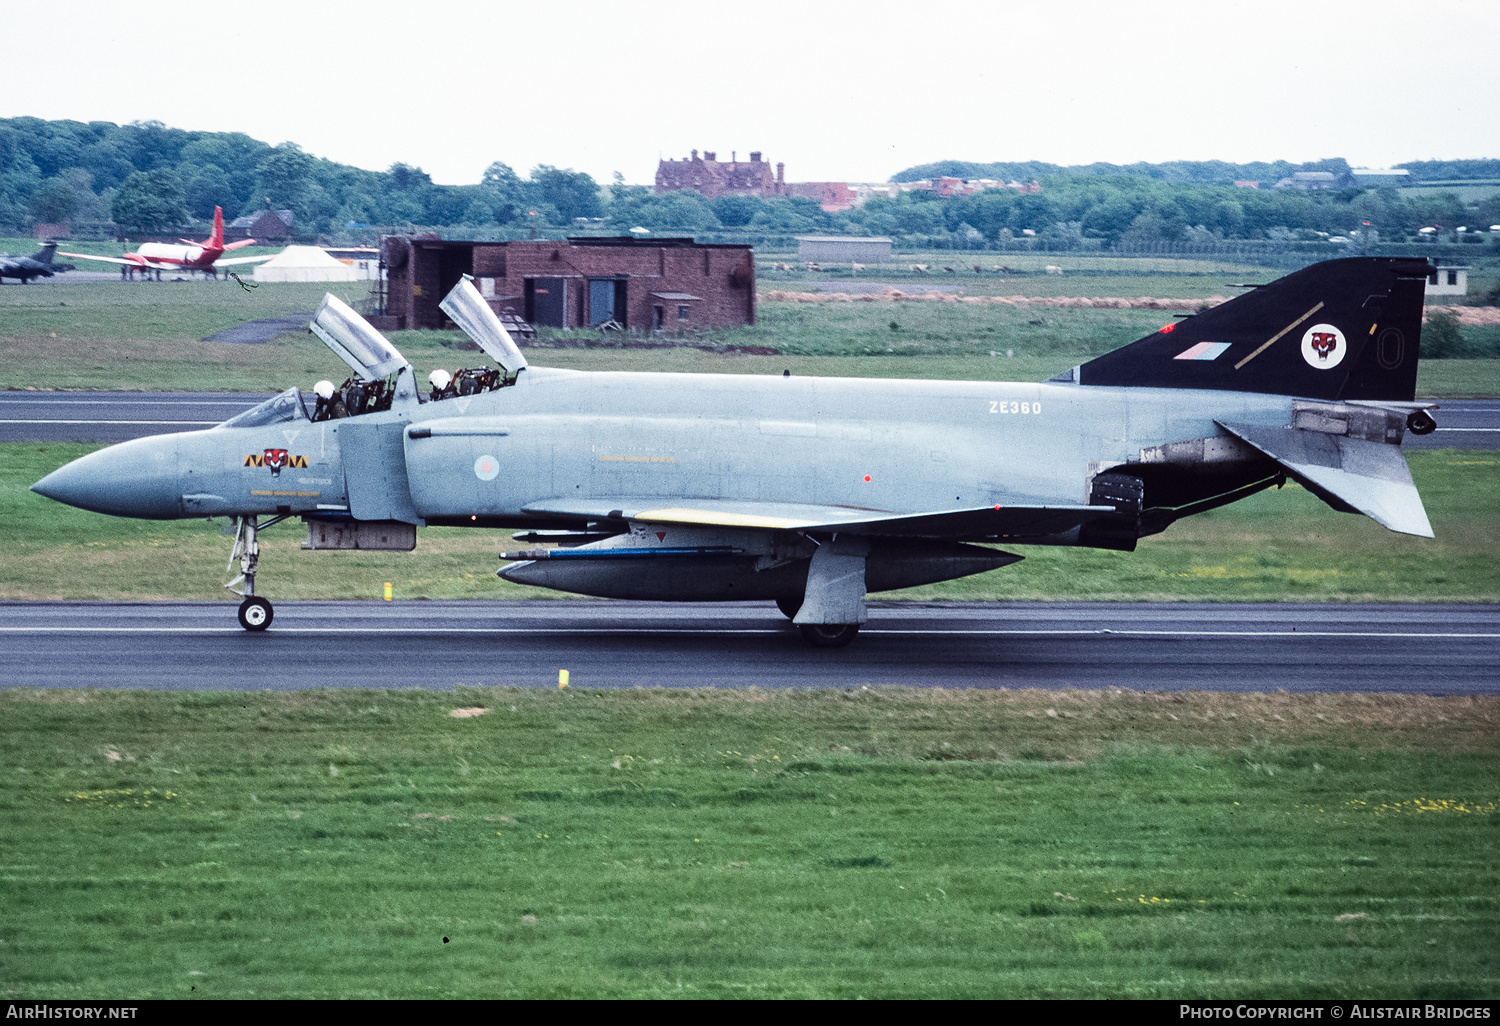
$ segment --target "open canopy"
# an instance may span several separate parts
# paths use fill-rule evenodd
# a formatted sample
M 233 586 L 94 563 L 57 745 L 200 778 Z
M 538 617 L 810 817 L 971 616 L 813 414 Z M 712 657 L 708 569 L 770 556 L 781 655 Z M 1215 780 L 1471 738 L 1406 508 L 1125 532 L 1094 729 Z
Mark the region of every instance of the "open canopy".
M 440 304 L 440 308 L 474 341 L 481 346 L 488 355 L 503 367 L 509 376 L 514 376 L 527 367 L 527 361 L 495 313 L 473 285 L 471 276 L 465 274 Z
M 310 330 L 320 338 L 358 374 L 368 381 L 378 380 L 409 366 L 403 355 L 377 330 L 355 311 L 332 294 L 326 294 L 310 326 Z

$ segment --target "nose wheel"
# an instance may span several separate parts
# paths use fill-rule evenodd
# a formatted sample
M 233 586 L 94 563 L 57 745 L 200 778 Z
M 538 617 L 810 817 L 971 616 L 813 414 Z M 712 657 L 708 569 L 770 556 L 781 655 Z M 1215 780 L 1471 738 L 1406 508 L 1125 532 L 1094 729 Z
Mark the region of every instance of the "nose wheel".
M 253 596 L 244 599 L 238 610 L 238 619 L 241 626 L 248 631 L 257 632 L 266 630 L 270 625 L 274 616 L 274 611 L 271 603 L 263 597 Z
M 258 632 L 266 630 L 272 623 L 274 613 L 271 601 L 254 594 L 259 552 L 258 532 L 288 518 L 283 514 L 260 525 L 256 516 L 239 517 L 234 542 L 226 571 L 232 570 L 237 557 L 240 562 L 240 574 L 224 587 L 244 597 L 238 611 L 239 624 L 247 631 Z M 243 589 L 235 587 L 243 581 Z

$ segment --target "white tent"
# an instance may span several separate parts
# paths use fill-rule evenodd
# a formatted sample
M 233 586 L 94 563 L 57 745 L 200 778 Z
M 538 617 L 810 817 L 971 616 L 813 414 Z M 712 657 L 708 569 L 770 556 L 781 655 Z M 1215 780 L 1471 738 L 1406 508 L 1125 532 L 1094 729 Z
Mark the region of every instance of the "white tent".
M 336 259 L 318 247 L 293 245 L 288 247 L 270 260 L 257 266 L 253 277 L 259 282 L 324 282 L 357 280 L 358 274 L 355 268 Z

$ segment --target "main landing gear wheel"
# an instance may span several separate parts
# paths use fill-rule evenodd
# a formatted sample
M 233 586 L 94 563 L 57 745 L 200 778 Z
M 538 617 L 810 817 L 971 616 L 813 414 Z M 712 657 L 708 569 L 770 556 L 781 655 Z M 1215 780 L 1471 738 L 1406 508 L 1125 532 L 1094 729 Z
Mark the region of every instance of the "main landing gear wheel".
M 274 616 L 272 604 L 264 598 L 256 596 L 247 598 L 240 604 L 238 612 L 239 623 L 245 630 L 257 632 L 266 630 L 270 625 Z
M 800 609 L 804 599 L 800 596 L 791 598 L 785 597 L 779 598 L 775 600 L 778 609 L 789 619 L 794 618 Z
M 860 624 L 802 624 L 799 628 L 804 640 L 815 647 L 828 648 L 837 648 L 846 646 L 853 640 L 860 628 Z

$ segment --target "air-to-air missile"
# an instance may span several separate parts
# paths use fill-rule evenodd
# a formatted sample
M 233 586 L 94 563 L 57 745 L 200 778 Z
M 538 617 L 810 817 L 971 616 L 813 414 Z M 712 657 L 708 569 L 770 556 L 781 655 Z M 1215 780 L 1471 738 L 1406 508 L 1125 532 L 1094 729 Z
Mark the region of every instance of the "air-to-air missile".
M 430 395 L 421 394 L 411 365 L 378 331 L 338 299 L 328 295 L 309 327 L 356 372 L 341 389 L 322 381 L 311 398 L 294 387 L 212 429 L 136 439 L 64 465 L 32 487 L 52 499 L 97 512 L 148 519 L 232 517 L 241 625 L 263 631 L 272 621 L 272 604 L 255 592 L 259 531 L 296 516 L 307 523 L 306 549 L 413 549 L 420 525 L 520 529 L 499 575 L 511 581 L 595 596 L 667 600 L 773 600 L 815 646 L 845 645 L 866 619 L 865 594 L 977 574 L 1023 558 L 995 546 L 1058 545 L 1128 550 L 1180 519 L 1294 480 L 1338 511 L 1364 513 L 1392 531 L 1431 537 L 1430 525 L 1399 447 L 1405 430 L 1424 434 L 1436 425 L 1414 392 L 1427 264 L 1421 260 L 1365 257 L 1326 262 L 1292 273 L 1040 383 L 584 372 L 530 367 L 493 311 L 466 278 L 447 295 L 441 307 L 498 365 L 434 377 Z

